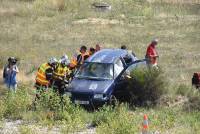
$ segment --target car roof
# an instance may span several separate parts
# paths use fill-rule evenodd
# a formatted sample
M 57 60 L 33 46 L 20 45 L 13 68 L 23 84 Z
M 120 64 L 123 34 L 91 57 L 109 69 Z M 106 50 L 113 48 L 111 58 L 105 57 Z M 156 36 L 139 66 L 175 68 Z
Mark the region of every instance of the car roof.
M 106 63 L 114 63 L 117 58 L 118 60 L 118 58 L 126 56 L 128 53 L 128 51 L 127 50 L 117 49 L 103 49 L 97 52 L 86 60 L 86 62 L 91 62 Z

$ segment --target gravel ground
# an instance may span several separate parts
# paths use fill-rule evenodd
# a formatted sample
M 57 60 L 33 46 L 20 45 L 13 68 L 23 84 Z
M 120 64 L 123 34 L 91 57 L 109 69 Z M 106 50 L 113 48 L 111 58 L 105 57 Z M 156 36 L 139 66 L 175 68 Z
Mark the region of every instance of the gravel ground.
M 61 132 L 60 128 L 56 127 L 49 128 L 47 127 L 37 126 L 33 124 L 29 123 L 26 123 L 21 120 L 12 121 L 10 120 L 5 120 L 0 126 L 0 134 L 20 134 L 21 132 L 26 133 L 26 131 L 34 134 L 60 134 Z M 91 127 L 89 127 L 85 130 L 80 132 L 75 133 L 78 134 L 95 134 L 95 128 Z M 21 128 L 22 128 L 24 127 L 24 128 L 22 131 Z

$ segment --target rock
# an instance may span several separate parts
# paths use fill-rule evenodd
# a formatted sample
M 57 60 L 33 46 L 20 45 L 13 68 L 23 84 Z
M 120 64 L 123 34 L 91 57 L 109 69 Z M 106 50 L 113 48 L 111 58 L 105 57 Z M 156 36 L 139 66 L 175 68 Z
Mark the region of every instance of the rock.
M 111 5 L 108 4 L 104 2 L 100 2 L 102 3 L 93 3 L 92 6 L 99 11 L 102 11 L 111 10 Z

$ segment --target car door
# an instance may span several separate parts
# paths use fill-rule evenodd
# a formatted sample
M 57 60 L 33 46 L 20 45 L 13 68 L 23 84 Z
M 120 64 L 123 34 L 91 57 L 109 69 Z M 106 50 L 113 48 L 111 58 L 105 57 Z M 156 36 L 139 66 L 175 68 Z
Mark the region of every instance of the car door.
M 115 87 L 114 85 L 113 95 L 118 99 L 121 100 L 124 95 L 125 97 L 124 92 L 125 94 L 125 88 L 123 87 L 126 87 L 127 83 L 127 81 L 123 78 L 126 78 L 122 76 L 126 68 L 126 65 L 124 64 L 122 59 L 121 58 L 117 60 L 114 65 L 114 80 L 115 78 L 114 83 Z
M 129 82 L 128 77 L 129 77 L 131 72 L 138 68 L 144 68 L 148 67 L 146 65 L 146 61 L 144 60 L 140 60 L 133 62 L 133 63 L 126 67 L 122 73 L 116 80 L 114 95 L 121 101 L 129 101 L 130 97 L 131 97 L 129 93 L 128 88 L 127 89 Z

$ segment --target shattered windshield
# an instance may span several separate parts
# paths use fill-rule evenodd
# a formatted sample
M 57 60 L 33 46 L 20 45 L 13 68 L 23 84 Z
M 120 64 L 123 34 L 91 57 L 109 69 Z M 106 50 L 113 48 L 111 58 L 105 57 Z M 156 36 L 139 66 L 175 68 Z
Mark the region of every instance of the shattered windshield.
M 81 78 L 96 79 L 113 79 L 113 64 L 111 63 L 103 63 L 87 62 L 89 63 L 84 63 L 76 74 L 75 77 L 77 78 Z

